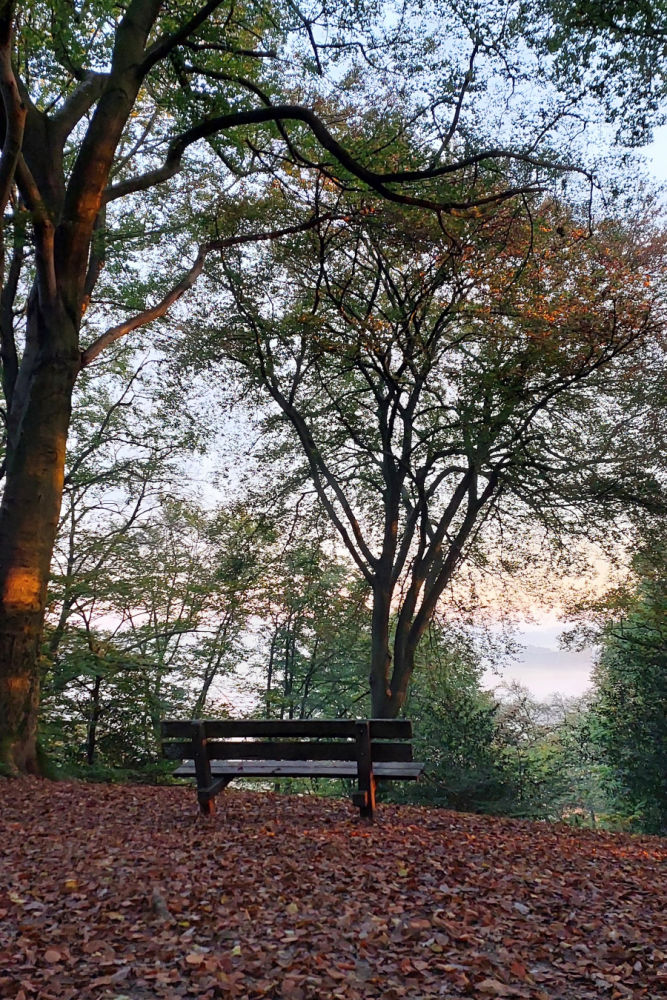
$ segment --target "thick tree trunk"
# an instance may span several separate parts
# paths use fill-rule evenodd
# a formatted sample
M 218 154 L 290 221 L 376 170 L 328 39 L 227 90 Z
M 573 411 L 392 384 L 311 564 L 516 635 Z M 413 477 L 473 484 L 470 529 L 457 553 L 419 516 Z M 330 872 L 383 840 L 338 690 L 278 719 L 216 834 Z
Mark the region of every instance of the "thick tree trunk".
M 54 337 L 45 337 L 44 316 L 29 317 L 28 341 L 9 419 L 9 439 L 5 490 L 0 509 L 0 762 L 6 771 L 36 773 L 38 769 L 36 746 L 37 720 L 41 676 L 40 649 L 50 566 L 61 507 L 67 434 L 70 420 L 72 390 L 80 365 L 73 325 L 62 318 Z M 42 346 L 50 342 L 61 345 L 57 351 Z
M 373 718 L 396 718 L 403 708 L 414 670 L 416 649 L 425 626 L 420 629 L 416 629 L 410 615 L 399 615 L 393 643 L 393 657 L 391 651 L 390 630 L 391 598 L 384 592 L 374 593 L 372 650 L 373 666 L 371 677 L 372 707 Z
M 398 717 L 405 703 L 408 689 L 414 669 L 414 649 L 398 652 L 395 648 L 392 666 L 391 678 L 389 682 L 383 699 L 373 706 L 373 717 L 392 719 Z
M 404 706 L 414 671 L 416 651 L 426 626 L 426 619 L 420 625 L 414 621 L 414 614 L 399 614 L 394 638 L 393 659 L 393 667 L 390 685 L 390 694 L 388 698 L 388 717 L 395 718 Z M 404 611 L 407 610 L 404 604 Z
M 414 671 L 415 647 L 411 645 L 397 649 L 395 644 L 393 667 L 389 693 L 386 701 L 385 714 L 386 718 L 397 718 L 405 703 L 410 682 Z
M 371 701 L 371 714 L 373 718 L 388 718 L 393 716 L 389 715 L 391 698 L 390 684 L 391 658 L 389 635 L 391 607 L 391 588 L 377 584 L 373 592 L 370 683 Z

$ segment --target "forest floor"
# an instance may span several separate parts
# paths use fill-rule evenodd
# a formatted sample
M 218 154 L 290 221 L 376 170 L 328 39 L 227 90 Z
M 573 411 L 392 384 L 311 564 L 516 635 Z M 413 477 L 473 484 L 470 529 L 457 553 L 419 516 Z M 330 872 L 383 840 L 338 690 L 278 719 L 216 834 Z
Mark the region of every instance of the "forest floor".
M 665 841 L 415 807 L 381 806 L 374 826 L 361 825 L 349 801 L 229 790 L 217 798 L 215 817 L 199 819 L 193 790 L 177 787 L 114 786 L 29 779 L 0 781 L 0 997 L 15 1000 L 81 998 L 102 1000 L 174 1000 L 181 997 L 289 1000 L 402 1000 L 406 998 L 528 998 L 532 1000 L 612 1000 L 667 997 Z

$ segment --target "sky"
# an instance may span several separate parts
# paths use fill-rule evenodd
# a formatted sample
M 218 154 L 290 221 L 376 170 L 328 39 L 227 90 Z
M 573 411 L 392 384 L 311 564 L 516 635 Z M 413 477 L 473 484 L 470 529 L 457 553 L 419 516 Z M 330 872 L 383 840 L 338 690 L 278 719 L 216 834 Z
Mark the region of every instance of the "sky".
M 659 182 L 667 183 L 667 125 L 655 131 L 655 140 L 648 149 L 648 157 L 652 171 L 656 178 Z
M 496 689 L 516 680 L 526 687 L 537 700 L 548 701 L 555 693 L 575 698 L 581 695 L 589 688 L 595 650 L 591 647 L 581 651 L 560 648 L 559 641 L 565 627 L 555 612 L 539 612 L 534 615 L 535 620 L 530 622 L 524 620 L 517 623 L 517 640 L 523 647 L 518 657 L 506 663 L 499 673 L 487 671 L 483 678 L 483 687 Z

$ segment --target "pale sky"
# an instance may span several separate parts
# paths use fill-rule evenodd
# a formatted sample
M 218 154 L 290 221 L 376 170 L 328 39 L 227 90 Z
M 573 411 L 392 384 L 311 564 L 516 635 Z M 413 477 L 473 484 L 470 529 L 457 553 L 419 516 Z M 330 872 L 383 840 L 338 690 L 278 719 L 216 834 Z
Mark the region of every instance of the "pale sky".
M 548 700 L 550 696 L 557 693 L 570 697 L 581 696 L 590 685 L 590 675 L 593 664 L 594 649 L 590 648 L 580 652 L 559 648 L 559 638 L 565 628 L 556 613 L 536 612 L 534 621 L 518 621 L 517 626 L 517 638 L 524 648 L 519 658 L 506 664 L 500 675 L 489 671 L 484 675 L 483 686 L 492 688 L 515 680 L 526 686 L 534 697 L 540 700 Z
M 654 174 L 659 181 L 667 184 L 667 125 L 655 131 L 655 142 L 648 149 L 648 157 Z

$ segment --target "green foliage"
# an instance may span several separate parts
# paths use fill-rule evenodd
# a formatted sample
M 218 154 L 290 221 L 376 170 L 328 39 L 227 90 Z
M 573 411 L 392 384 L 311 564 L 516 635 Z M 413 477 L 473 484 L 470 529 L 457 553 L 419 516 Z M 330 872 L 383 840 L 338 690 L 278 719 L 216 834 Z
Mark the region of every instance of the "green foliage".
M 633 145 L 642 144 L 650 140 L 653 127 L 665 122 L 665 98 L 667 94 L 667 4 L 661 0 L 545 0 L 540 6 L 551 21 L 543 37 L 548 51 L 556 55 L 556 72 L 561 86 L 579 89 L 585 95 L 592 95 L 602 103 L 608 117 L 617 127 L 619 138 Z
M 414 683 L 406 707 L 406 714 L 414 720 L 414 757 L 427 763 L 422 781 L 394 792 L 403 799 L 465 811 L 484 812 L 500 811 L 505 793 L 503 777 L 494 748 L 495 718 L 498 706 L 492 695 L 480 689 L 479 654 L 464 631 L 433 626 L 420 652 Z
M 369 613 L 366 588 L 346 563 L 326 553 L 319 540 L 302 535 L 267 568 L 266 586 L 257 609 L 264 622 L 260 626 L 262 679 L 255 689 L 259 713 L 265 717 L 290 718 L 368 716 Z
M 53 627 L 47 630 L 45 652 L 49 666 L 44 689 L 44 714 L 52 734 L 56 719 L 71 732 L 86 733 L 68 741 L 73 758 L 125 767 L 138 767 L 159 756 L 159 721 L 166 716 L 196 716 L 204 713 L 206 704 L 215 694 L 215 683 L 240 656 L 239 637 L 251 611 L 250 596 L 257 577 L 257 546 L 262 533 L 242 511 L 207 516 L 193 505 L 163 501 L 162 511 L 146 513 L 115 539 L 112 547 L 106 539 L 103 564 L 87 576 L 71 574 Z M 80 541 L 88 545 L 82 528 Z
M 522 685 L 515 683 L 501 693 L 494 743 L 498 761 L 505 783 L 505 798 L 500 811 L 510 815 L 552 820 L 567 820 L 580 824 L 596 825 L 604 803 L 590 735 L 590 712 L 586 698 L 578 700 L 556 697 L 546 704 L 536 701 Z
M 593 734 L 602 767 L 602 780 L 611 799 L 613 811 L 632 828 L 651 833 L 664 833 L 667 829 L 667 576 L 664 555 L 657 549 L 636 559 L 638 584 L 621 615 L 611 619 L 602 629 L 599 640 L 601 648 L 595 674 L 595 699 L 592 712 Z
M 156 359 L 139 364 L 127 349 L 80 380 L 72 433 L 61 525 L 51 583 L 43 655 L 44 689 L 42 736 L 47 753 L 66 766 L 146 769 L 159 757 L 158 725 L 163 716 L 200 714 L 215 691 L 215 682 L 238 658 L 241 631 L 252 610 L 252 592 L 259 573 L 258 555 L 271 529 L 238 504 L 205 512 L 184 484 L 182 467 L 201 446 L 206 423 L 196 425 Z

